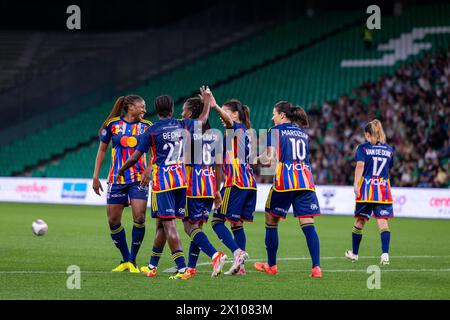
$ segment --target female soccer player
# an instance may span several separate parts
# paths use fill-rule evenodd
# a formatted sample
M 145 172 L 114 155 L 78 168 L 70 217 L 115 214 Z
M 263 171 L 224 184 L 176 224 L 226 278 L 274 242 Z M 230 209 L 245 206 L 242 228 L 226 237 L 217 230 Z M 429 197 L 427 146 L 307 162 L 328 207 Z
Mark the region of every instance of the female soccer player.
M 309 134 L 303 129 L 309 126 L 308 118 L 303 108 L 282 100 L 274 106 L 272 119 L 275 125 L 268 131 L 268 155 L 269 161 L 275 159 L 277 160 L 274 182 L 267 199 L 265 212 L 266 232 L 265 242 L 268 258 L 268 263 L 256 262 L 254 265 L 256 270 L 275 276 L 279 272 L 276 263 L 276 256 L 278 248 L 278 224 L 280 219 L 285 219 L 289 209 L 292 204 L 295 217 L 299 218 L 300 226 L 306 238 L 307 244 L 312 260 L 312 270 L 310 276 L 320 278 L 322 274 L 320 267 L 320 254 L 319 239 L 314 226 L 314 216 L 320 216 L 319 202 L 315 193 L 315 186 L 313 181 L 309 156 Z
M 188 182 L 185 217 L 183 220 L 185 232 L 189 235 L 192 240 L 190 244 L 188 264 L 188 272 L 194 276 L 196 273 L 196 266 L 200 251 L 201 250 L 212 259 L 213 267 L 212 277 L 217 277 L 222 272 L 222 268 L 227 258 L 225 254 L 216 250 L 202 230 L 203 223 L 208 222 L 208 217 L 213 205 L 216 192 L 215 169 L 215 151 L 219 136 L 211 130 L 206 131 L 211 128 L 208 121 L 202 125 L 201 121 L 196 121 L 197 127 L 188 126 L 188 130 L 190 134 L 191 142 L 190 155 L 186 154 L 186 169 Z M 183 106 L 183 110 L 182 115 L 183 119 L 198 119 L 203 111 L 210 102 L 210 95 L 206 94 L 209 89 L 202 91 L 202 98 L 198 97 L 194 97 L 187 99 Z
M 250 149 L 250 139 L 247 130 L 251 128 L 251 124 L 249 115 L 250 109 L 239 101 L 234 99 L 225 102 L 222 108 L 218 106 L 214 98 L 211 93 L 211 108 L 218 113 L 226 128 L 224 138 L 223 166 L 224 176 L 224 185 L 219 194 L 220 186 L 222 179 L 222 171 L 220 167 L 216 167 L 216 187 L 217 193 L 216 197 L 223 199 L 221 206 L 214 213 L 212 222 L 212 226 L 221 241 L 233 252 L 234 257 L 234 261 L 229 271 L 225 272 L 226 275 L 246 275 L 244 263 L 248 256 L 246 252 L 246 236 L 244 231 L 243 222 L 252 222 L 256 204 L 256 183 L 252 169 L 249 163 Z M 224 223 L 226 220 L 230 222 L 234 238 Z
M 155 110 L 159 117 L 158 121 L 145 132 L 135 152 L 119 170 L 118 174 L 122 175 L 128 168 L 132 166 L 151 148 L 152 154 L 151 162 L 152 166 L 152 217 L 156 218 L 157 230 L 151 259 L 148 266 L 140 269 L 151 277 L 156 276 L 156 268 L 166 240 L 172 252 L 172 257 L 177 266 L 177 273 L 169 279 L 188 279 L 192 276 L 185 270 L 187 270 L 179 235 L 176 228 L 175 218 L 183 219 L 185 211 L 187 180 L 182 150 L 184 141 L 182 132 L 189 126 L 193 126 L 194 119 L 176 120 L 172 118 L 174 106 L 173 100 L 170 96 L 164 95 L 155 99 Z M 199 121 L 206 122 L 209 112 L 209 105 L 203 110 L 199 117 Z
M 389 178 L 389 170 L 394 164 L 393 156 L 394 152 L 392 147 L 386 144 L 386 137 L 380 121 L 376 119 L 365 125 L 365 137 L 367 141 L 357 147 L 355 157 L 356 164 L 354 182 L 355 202 L 356 200 L 355 213 L 355 221 L 352 233 L 352 250 L 345 251 L 345 256 L 353 262 L 358 261 L 358 254 L 364 226 L 373 213 L 375 217 L 380 231 L 382 252 L 380 262 L 381 265 L 389 265 L 389 255 L 390 233 L 388 223 L 388 219 L 393 217 L 393 211 L 390 181 Z
M 99 175 L 110 141 L 112 145 L 112 157 L 110 170 L 108 176 L 107 207 L 107 215 L 113 241 L 122 254 L 122 262 L 111 271 L 115 272 L 128 271 L 138 273 L 139 269 L 136 265 L 136 257 L 145 234 L 145 217 L 148 195 L 148 188 L 140 185 L 141 181 L 148 181 L 149 173 L 146 169 L 146 161 L 145 157 L 126 171 L 122 177 L 116 177 L 118 170 L 134 151 L 142 135 L 153 123 L 143 119 L 146 109 L 145 102 L 139 95 L 127 95 L 117 99 L 111 112 L 99 130 L 100 142 L 96 158 L 93 179 L 93 189 L 99 195 L 103 189 L 99 179 Z M 134 225 L 132 231 L 132 242 L 131 249 L 129 252 L 124 228 L 121 224 L 122 210 L 131 203 Z

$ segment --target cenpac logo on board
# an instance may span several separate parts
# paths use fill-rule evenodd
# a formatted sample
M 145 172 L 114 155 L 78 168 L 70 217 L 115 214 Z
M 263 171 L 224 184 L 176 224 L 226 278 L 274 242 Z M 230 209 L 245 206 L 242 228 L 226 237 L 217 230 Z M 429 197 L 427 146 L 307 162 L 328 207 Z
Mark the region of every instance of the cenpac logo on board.
M 65 182 L 63 185 L 61 197 L 63 198 L 82 199 L 86 198 L 87 192 L 87 183 L 80 183 Z
M 331 201 L 333 197 L 334 199 L 335 194 L 335 190 L 329 189 L 328 190 L 324 190 L 322 193 L 322 195 L 325 199 L 325 204 L 322 208 L 322 211 L 325 213 L 333 213 L 335 209 L 333 205 L 331 205 Z
M 431 197 L 429 201 L 429 205 L 433 208 L 439 209 L 438 210 L 439 214 L 443 214 L 447 215 L 450 214 L 450 197 Z

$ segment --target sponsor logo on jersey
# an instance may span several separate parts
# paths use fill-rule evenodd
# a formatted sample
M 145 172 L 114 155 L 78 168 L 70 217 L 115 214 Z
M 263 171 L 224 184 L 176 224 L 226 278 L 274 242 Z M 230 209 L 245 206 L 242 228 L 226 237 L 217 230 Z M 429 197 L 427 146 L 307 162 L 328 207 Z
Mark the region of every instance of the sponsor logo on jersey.
M 381 180 L 374 178 L 370 179 L 364 179 L 367 186 L 368 185 L 373 185 L 386 186 L 388 184 L 388 180 Z
M 288 164 L 284 164 L 286 168 L 286 169 L 290 170 L 299 171 L 309 170 L 311 168 L 308 165 L 302 162 L 300 163 Z
M 170 172 L 177 171 L 177 169 L 182 168 L 182 165 L 180 164 L 176 164 L 171 166 L 166 167 L 162 167 L 163 171 L 166 172 Z
M 214 171 L 215 170 L 203 169 L 195 169 L 195 171 L 196 175 L 201 176 L 209 176 L 207 177 L 211 176 L 213 177 L 215 176 Z

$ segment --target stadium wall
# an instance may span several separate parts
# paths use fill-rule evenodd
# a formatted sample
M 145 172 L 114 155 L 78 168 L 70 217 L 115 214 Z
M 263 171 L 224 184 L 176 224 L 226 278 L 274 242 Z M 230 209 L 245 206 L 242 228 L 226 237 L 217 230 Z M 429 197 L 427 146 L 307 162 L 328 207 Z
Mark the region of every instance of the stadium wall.
M 96 195 L 92 189 L 92 180 L 88 179 L 35 178 L 0 177 L 0 202 L 41 203 L 85 205 L 106 205 L 106 191 L 100 196 Z M 423 188 L 393 188 L 394 208 L 395 217 L 431 218 L 436 219 L 450 219 L 450 194 L 449 189 Z M 352 215 L 354 208 L 354 197 L 353 188 L 349 186 L 318 185 L 316 189 L 322 214 L 343 215 Z M 256 211 L 264 211 L 265 202 L 271 186 L 270 184 L 259 184 Z M 101 180 L 105 191 L 107 190 L 106 180 Z

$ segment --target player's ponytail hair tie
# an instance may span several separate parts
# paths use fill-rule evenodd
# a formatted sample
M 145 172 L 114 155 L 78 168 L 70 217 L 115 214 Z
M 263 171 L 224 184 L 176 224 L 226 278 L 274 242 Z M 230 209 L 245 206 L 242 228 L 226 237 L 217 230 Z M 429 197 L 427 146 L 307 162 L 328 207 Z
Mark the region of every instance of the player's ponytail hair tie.
M 239 121 L 241 121 L 245 125 L 247 129 L 250 129 L 252 125 L 250 119 L 250 108 L 247 106 L 242 104 L 239 100 L 235 99 L 231 99 L 224 103 L 225 107 L 226 105 L 231 111 L 236 112 L 238 112 Z
M 378 143 L 379 142 L 383 144 L 386 143 L 386 136 L 383 129 L 381 122 L 377 119 L 374 119 L 374 120 L 368 123 L 365 127 L 365 132 L 369 134 L 369 142 L 374 145 Z
M 292 103 L 285 101 L 280 101 L 275 105 L 275 109 L 276 109 L 278 113 L 285 113 L 286 117 L 293 123 L 294 123 L 303 128 L 305 128 L 309 127 L 309 122 L 308 117 L 305 111 L 302 107 L 294 105 Z

